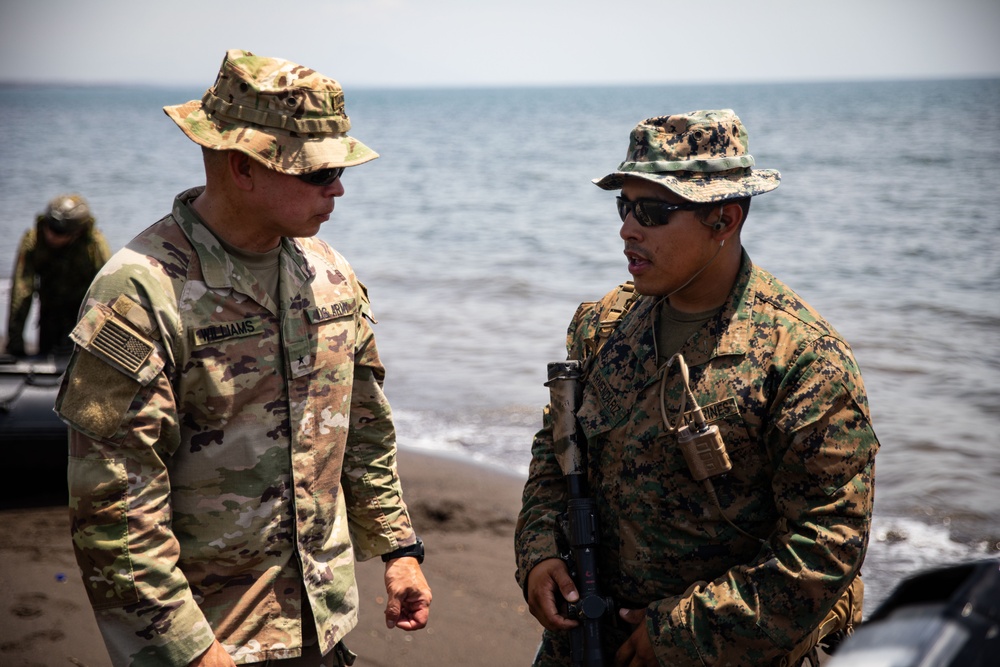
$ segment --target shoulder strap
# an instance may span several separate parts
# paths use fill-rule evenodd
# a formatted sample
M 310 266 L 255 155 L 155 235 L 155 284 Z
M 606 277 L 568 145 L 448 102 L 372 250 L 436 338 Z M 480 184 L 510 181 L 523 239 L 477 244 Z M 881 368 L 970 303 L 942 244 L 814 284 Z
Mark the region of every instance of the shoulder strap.
M 633 282 L 629 281 L 618 287 L 617 291 L 611 295 L 611 300 L 607 297 L 598 304 L 599 327 L 592 344 L 592 355 L 596 355 L 600 351 L 639 296 L 635 290 Z M 605 306 L 609 303 L 610 307 Z

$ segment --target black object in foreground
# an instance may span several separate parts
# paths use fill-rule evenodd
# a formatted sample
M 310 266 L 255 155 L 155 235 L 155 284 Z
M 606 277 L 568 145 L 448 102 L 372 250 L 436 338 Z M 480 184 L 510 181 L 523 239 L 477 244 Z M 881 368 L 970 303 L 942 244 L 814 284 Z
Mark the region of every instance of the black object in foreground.
M 903 581 L 856 632 L 841 645 L 827 667 L 995 667 L 1000 664 L 1000 558 L 944 567 L 920 573 Z
M 16 357 L 0 354 L 0 447 L 3 455 L 4 465 L 0 474 L 0 509 L 27 507 L 66 505 L 68 498 L 66 473 L 68 459 L 67 428 L 54 412 L 53 407 L 68 359 L 61 357 Z

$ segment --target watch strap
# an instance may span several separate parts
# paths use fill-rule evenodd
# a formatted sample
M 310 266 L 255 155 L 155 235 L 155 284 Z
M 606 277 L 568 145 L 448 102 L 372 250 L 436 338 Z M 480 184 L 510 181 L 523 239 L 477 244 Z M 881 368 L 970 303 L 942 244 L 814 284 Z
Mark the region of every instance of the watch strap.
M 401 547 L 391 552 L 381 555 L 382 562 L 387 562 L 393 559 L 404 557 L 411 557 L 416 558 L 419 564 L 423 564 L 425 553 L 424 544 L 421 538 L 417 537 L 416 542 L 411 545 Z

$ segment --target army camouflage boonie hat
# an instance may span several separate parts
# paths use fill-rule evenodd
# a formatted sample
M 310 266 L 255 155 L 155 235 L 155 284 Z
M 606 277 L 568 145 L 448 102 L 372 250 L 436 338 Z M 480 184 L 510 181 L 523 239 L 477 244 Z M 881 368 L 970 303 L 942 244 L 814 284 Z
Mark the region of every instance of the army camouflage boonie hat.
M 619 165 L 618 170 L 592 182 L 606 190 L 620 190 L 625 176 L 633 176 L 660 184 L 689 201 L 709 203 L 761 194 L 779 187 L 780 175 L 776 170 L 753 169 L 754 159 L 748 152 L 748 135 L 741 121 L 731 109 L 695 111 L 683 114 L 650 118 L 640 122 L 632 131 L 626 160 Z
M 213 150 L 238 150 L 283 173 L 297 175 L 328 168 L 354 166 L 377 158 L 378 154 L 346 133 L 352 125 L 345 111 L 343 90 L 338 82 L 310 69 L 286 60 L 257 56 L 243 50 L 229 50 L 223 61 L 215 83 L 201 99 L 179 105 L 163 107 L 165 112 L 194 142 Z

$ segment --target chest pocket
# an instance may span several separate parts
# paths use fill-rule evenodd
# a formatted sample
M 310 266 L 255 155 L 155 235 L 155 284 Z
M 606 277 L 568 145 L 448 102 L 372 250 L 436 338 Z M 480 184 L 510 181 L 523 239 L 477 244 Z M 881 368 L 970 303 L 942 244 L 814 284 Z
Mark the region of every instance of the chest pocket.
M 743 419 L 736 398 L 729 396 L 720 400 L 700 406 L 703 418 L 709 426 L 714 425 L 718 427 L 730 459 L 734 456 L 742 457 L 749 454 L 756 449 Z M 686 420 L 689 424 L 694 422 L 694 410 L 686 412 Z
M 724 475 L 713 477 L 713 483 L 723 506 L 743 502 L 750 497 L 761 499 L 767 506 L 751 512 L 753 518 L 761 520 L 771 504 L 762 499 L 769 497 L 760 490 L 770 488 L 771 467 L 762 444 L 757 436 L 757 430 L 750 427 L 734 396 L 729 396 L 721 400 L 703 405 L 702 413 L 708 425 L 718 426 L 732 469 Z
M 586 382 L 577 415 L 581 427 L 587 439 L 592 439 L 601 433 L 609 431 L 620 425 L 629 414 L 635 399 L 635 391 L 625 391 L 623 387 L 617 386 L 602 373 L 593 373 Z
M 355 314 L 358 302 L 352 295 L 304 309 L 300 317 L 290 318 L 286 335 L 287 364 L 293 378 L 304 377 L 322 369 L 338 375 L 344 371 L 344 366 L 353 367 L 354 347 L 356 336 Z
M 202 428 L 218 428 L 227 423 L 232 416 L 242 411 L 254 398 L 262 382 L 275 375 L 278 368 L 276 325 L 275 318 L 265 311 L 255 313 L 241 308 L 232 301 L 209 299 L 211 292 L 203 297 L 202 307 L 213 301 L 216 306 L 210 310 L 202 308 L 187 317 L 187 332 L 190 354 L 179 374 L 180 397 L 185 413 L 192 417 L 190 427 L 197 423 Z

